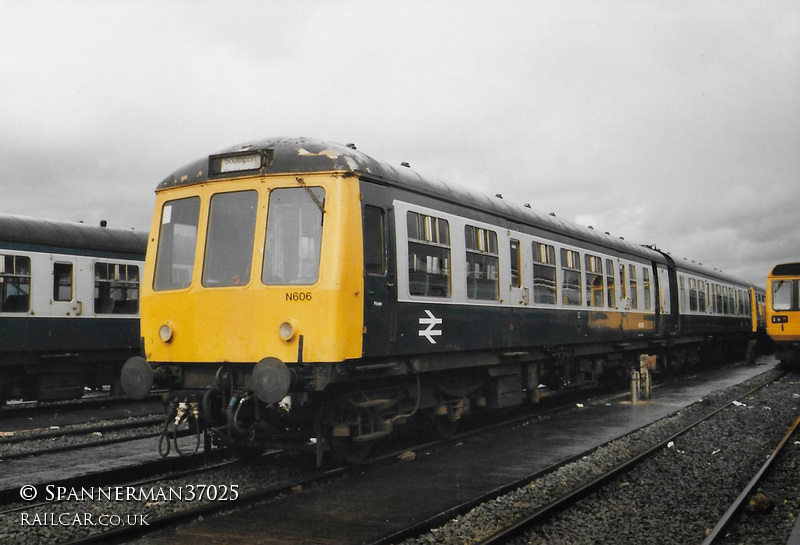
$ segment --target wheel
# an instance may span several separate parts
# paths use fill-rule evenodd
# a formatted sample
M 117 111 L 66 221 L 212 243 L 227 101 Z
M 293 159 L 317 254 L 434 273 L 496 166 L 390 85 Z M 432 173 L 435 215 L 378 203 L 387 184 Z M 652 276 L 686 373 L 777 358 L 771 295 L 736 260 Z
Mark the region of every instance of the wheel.
M 372 448 L 374 441 L 355 442 L 349 437 L 332 437 L 330 441 L 331 452 L 335 461 L 342 464 L 351 465 L 361 464 L 367 459 Z
M 436 438 L 445 439 L 451 438 L 457 433 L 459 425 L 459 420 L 453 418 L 449 411 L 447 414 L 437 414 L 436 409 L 430 409 L 421 414 L 421 422 L 424 432 Z

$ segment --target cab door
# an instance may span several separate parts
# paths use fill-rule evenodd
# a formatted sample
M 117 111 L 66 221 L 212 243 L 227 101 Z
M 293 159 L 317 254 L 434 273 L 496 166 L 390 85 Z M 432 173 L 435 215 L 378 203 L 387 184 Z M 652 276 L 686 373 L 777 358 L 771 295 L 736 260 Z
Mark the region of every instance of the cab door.
M 362 207 L 362 221 L 364 264 L 364 320 L 363 353 L 364 357 L 384 356 L 392 353 L 396 345 L 396 288 L 393 252 L 393 244 L 389 244 L 391 234 L 390 217 L 387 208 L 369 204 Z

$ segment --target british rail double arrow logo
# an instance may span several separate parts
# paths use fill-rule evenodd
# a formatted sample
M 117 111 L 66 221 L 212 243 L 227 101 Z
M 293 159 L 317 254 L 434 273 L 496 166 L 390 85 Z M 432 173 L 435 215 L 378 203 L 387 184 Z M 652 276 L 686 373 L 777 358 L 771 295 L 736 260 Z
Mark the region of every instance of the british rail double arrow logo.
M 443 321 L 442 318 L 437 318 L 430 310 L 424 310 L 428 317 L 429 318 L 419 318 L 419 325 L 422 326 L 427 325 L 428 328 L 419 330 L 418 335 L 426 337 L 431 344 L 437 344 L 433 336 L 441 336 L 443 332 L 439 329 L 434 329 L 436 326 L 441 325 Z

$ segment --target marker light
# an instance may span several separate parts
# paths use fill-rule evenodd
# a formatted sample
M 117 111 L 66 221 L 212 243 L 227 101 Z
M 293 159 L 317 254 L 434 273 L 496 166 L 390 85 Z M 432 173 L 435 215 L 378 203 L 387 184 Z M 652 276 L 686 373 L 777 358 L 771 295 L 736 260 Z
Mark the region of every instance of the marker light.
M 291 321 L 287 321 L 282 323 L 279 327 L 279 335 L 281 339 L 288 342 L 294 338 L 296 334 L 296 330 L 294 325 Z
M 159 329 L 159 337 L 163 342 L 168 343 L 172 340 L 173 336 L 173 330 L 171 324 L 165 322 Z
M 784 315 L 773 315 L 772 318 L 772 323 L 788 323 L 788 316 Z

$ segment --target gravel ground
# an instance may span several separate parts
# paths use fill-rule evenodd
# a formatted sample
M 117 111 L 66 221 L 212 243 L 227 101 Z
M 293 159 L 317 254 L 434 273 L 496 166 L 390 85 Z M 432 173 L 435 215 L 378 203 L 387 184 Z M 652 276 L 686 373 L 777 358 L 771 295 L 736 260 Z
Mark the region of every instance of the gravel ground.
M 84 491 L 79 489 L 70 497 L 65 497 L 60 503 L 40 505 L 20 503 L 2 508 L 24 507 L 22 511 L 0 514 L 0 543 L 27 545 L 58 544 L 128 525 L 143 526 L 160 517 L 179 511 L 188 510 L 207 503 L 226 503 L 236 507 L 236 498 L 249 492 L 299 478 L 313 470 L 274 460 L 266 460 L 229 466 L 175 479 L 165 479 L 148 484 L 132 485 L 130 489 L 125 485 L 110 485 L 100 487 L 106 495 L 100 497 L 95 486 Z M 39 500 L 48 494 L 40 489 Z M 94 494 L 94 500 L 89 497 L 90 493 Z M 82 494 L 83 498 L 75 497 Z
M 700 543 L 759 468 L 798 414 L 800 386 L 796 376 L 789 376 L 743 399 L 743 404 L 724 411 L 710 422 L 702 424 L 606 487 L 517 539 L 514 543 L 551 544 L 593 543 L 612 544 L 648 543 L 671 544 Z M 518 518 L 666 437 L 682 426 L 717 407 L 735 391 L 744 395 L 750 388 L 751 381 L 728 390 L 717 392 L 672 416 L 602 447 L 585 457 L 510 493 L 479 506 L 445 525 L 417 538 L 404 541 L 403 545 L 474 543 L 486 537 L 503 525 Z M 788 472 L 774 480 L 779 484 L 761 487 L 773 505 L 766 512 L 745 515 L 747 537 L 730 541 L 734 543 L 785 543 L 791 533 L 795 517 L 799 510 L 797 488 L 786 482 L 800 483 L 796 469 L 800 444 L 793 444 L 784 458 Z

